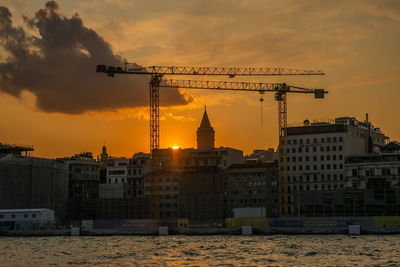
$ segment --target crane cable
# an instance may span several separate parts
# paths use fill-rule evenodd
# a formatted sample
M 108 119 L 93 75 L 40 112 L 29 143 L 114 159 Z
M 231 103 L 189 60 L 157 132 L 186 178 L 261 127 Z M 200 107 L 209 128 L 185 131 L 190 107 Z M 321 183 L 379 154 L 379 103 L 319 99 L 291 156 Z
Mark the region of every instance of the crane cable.
M 261 122 L 261 126 L 263 126 L 263 104 L 264 100 L 263 95 L 265 93 L 260 91 L 260 100 L 259 98 L 260 104 L 260 112 L 261 112 L 260 116 L 261 114 L 260 118 Z

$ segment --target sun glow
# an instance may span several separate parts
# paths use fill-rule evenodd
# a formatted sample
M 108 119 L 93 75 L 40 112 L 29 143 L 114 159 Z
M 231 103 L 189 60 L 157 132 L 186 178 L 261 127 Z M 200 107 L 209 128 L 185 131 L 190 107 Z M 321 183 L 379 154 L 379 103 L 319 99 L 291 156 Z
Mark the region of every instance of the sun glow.
M 172 149 L 176 150 L 180 148 L 179 146 L 174 145 L 173 147 L 172 145 Z

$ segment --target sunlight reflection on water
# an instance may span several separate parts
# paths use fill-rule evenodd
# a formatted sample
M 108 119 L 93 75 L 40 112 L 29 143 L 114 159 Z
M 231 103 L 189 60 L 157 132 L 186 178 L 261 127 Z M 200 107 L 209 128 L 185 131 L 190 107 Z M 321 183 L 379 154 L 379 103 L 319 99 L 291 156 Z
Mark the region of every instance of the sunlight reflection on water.
M 341 235 L 286 236 L 282 235 L 276 236 L 158 236 L 151 237 L 143 236 L 74 237 L 32 237 L 28 238 L 16 237 L 0 237 L 0 266 L 23 266 L 27 265 L 34 266 L 96 265 L 105 266 L 247 266 L 297 266 L 302 265 L 327 266 L 374 265 L 397 266 L 400 262 L 400 236 L 365 236 L 353 237 Z

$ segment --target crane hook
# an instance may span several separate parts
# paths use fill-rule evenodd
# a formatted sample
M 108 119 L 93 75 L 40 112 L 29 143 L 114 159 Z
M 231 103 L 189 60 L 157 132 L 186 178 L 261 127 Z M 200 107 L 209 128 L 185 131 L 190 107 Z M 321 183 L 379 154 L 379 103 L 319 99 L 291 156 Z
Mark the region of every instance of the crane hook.
M 261 122 L 261 126 L 263 126 L 263 103 L 264 99 L 263 96 L 263 92 L 260 92 L 260 100 L 259 98 L 260 103 L 260 107 L 261 117 L 260 115 Z

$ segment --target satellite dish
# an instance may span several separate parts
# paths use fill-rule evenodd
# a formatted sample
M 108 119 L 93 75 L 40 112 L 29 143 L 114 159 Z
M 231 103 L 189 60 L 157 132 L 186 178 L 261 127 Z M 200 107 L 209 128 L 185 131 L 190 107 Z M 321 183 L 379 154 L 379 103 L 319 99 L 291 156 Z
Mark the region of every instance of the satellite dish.
M 310 125 L 310 121 L 307 119 L 303 121 L 303 125 L 305 126 L 309 126 Z

